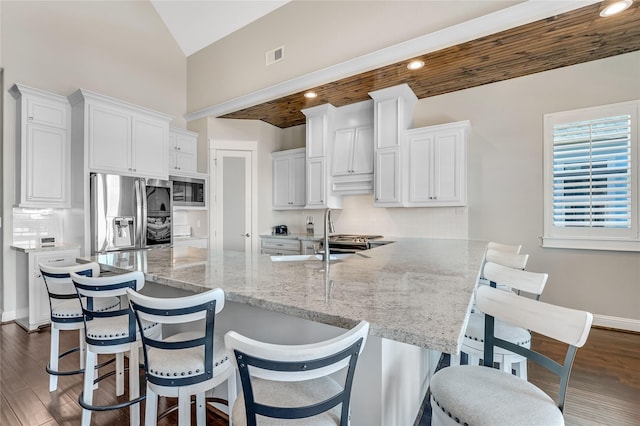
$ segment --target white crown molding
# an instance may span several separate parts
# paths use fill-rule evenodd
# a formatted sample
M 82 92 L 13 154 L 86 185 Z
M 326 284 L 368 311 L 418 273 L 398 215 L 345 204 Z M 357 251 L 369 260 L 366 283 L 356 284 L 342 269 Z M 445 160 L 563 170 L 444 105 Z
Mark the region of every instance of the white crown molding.
M 184 115 L 187 122 L 210 116 L 216 117 L 236 111 L 324 84 L 414 57 L 469 41 L 512 28 L 584 7 L 598 2 L 600 0 L 576 0 L 558 1 L 530 0 L 505 9 L 391 46 L 284 82 Z

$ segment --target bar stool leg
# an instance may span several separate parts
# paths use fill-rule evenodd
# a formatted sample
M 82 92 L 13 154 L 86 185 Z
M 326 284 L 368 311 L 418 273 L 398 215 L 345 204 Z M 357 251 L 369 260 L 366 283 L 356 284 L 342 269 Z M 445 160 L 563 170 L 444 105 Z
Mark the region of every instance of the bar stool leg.
M 157 394 L 147 387 L 146 393 L 145 406 L 145 426 L 156 426 L 157 422 L 157 410 L 158 398 Z
M 59 331 L 56 327 L 52 325 L 51 328 L 50 355 L 49 366 L 52 371 L 58 371 L 59 365 L 58 363 L 59 359 Z M 50 374 L 49 391 L 52 392 L 57 389 L 58 379 L 58 375 L 54 374 Z
M 79 350 L 80 364 L 80 369 L 84 369 L 85 367 L 86 347 L 86 343 L 83 329 L 79 329 L 79 344 L 80 352 Z
M 139 379 L 139 346 L 132 342 L 129 353 L 129 388 L 130 400 L 134 400 L 140 396 Z M 140 423 L 140 404 L 137 403 L 130 406 L 130 422 L 131 426 L 138 426 Z
M 178 426 L 190 426 L 190 415 L 191 409 L 190 405 L 191 401 L 191 398 L 184 386 L 179 389 L 178 406 Z
M 116 395 L 121 397 L 124 393 L 124 354 L 125 353 L 121 352 L 116 354 Z
M 205 393 L 201 391 L 201 393 L 196 394 L 196 424 L 199 426 L 205 426 L 206 422 Z
M 95 368 L 97 361 L 97 354 L 88 350 L 87 349 L 86 366 L 84 376 L 83 399 L 84 403 L 90 405 L 93 403 L 93 391 L 94 387 L 93 382 L 94 380 Z M 83 408 L 82 415 L 82 426 L 90 426 L 91 418 L 91 411 Z

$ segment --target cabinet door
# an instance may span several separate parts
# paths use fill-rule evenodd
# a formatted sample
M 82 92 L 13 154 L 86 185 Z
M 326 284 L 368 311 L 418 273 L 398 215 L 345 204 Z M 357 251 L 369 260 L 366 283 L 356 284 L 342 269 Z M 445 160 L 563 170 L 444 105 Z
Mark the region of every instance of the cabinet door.
M 465 174 L 464 148 L 463 135 L 459 132 L 454 131 L 435 136 L 433 147 L 433 163 L 434 167 L 433 176 L 433 199 L 439 203 L 450 203 L 465 202 Z
M 26 128 L 26 149 L 24 177 L 23 199 L 20 205 L 31 206 L 70 207 L 68 190 L 69 174 L 69 169 L 68 159 L 70 155 L 67 130 L 61 128 L 28 124 Z
M 316 158 L 307 161 L 307 180 L 306 203 L 307 207 L 324 207 L 326 200 L 325 193 L 326 195 L 326 175 L 324 158 Z
M 290 158 L 274 158 L 272 163 L 273 165 L 273 208 L 288 208 L 291 206 L 289 182 L 290 172 Z
M 373 127 L 360 127 L 355 129 L 355 135 L 353 149 L 351 171 L 355 174 L 362 174 L 373 173 Z
M 325 141 L 327 129 L 327 119 L 325 114 L 307 117 L 306 129 L 307 137 L 307 158 L 319 158 L 325 156 Z
M 37 124 L 65 129 L 67 129 L 67 118 L 68 110 L 66 105 L 62 105 L 59 103 L 53 102 L 43 98 L 38 98 L 30 96 L 26 98 L 27 112 L 27 124 Z
M 332 173 L 333 176 L 347 175 L 353 173 L 353 156 L 355 133 L 355 129 L 344 129 L 336 131 L 335 136 L 333 150 Z
M 131 132 L 132 126 L 131 113 L 95 103 L 88 106 L 89 121 L 88 126 L 89 152 L 89 166 L 90 170 L 124 174 L 131 174 L 132 170 L 131 161 Z
M 184 172 L 197 172 L 197 137 L 189 135 L 185 135 L 171 131 L 169 135 L 169 169 Z
M 306 161 L 304 155 L 301 155 L 290 159 L 290 170 L 289 187 L 291 200 L 294 207 L 304 207 L 306 203 Z
M 434 181 L 433 146 L 434 134 L 419 134 L 421 135 L 409 136 L 407 140 L 409 169 L 408 171 L 409 181 L 408 203 L 422 203 L 429 202 L 433 199 L 434 193 L 433 185 Z
M 376 148 L 385 148 L 398 147 L 400 143 L 399 134 L 399 128 L 400 122 L 399 118 L 400 110 L 400 103 L 399 99 L 395 98 L 376 102 L 375 107 L 375 120 L 377 129 L 376 136 Z
M 390 206 L 400 205 L 401 201 L 400 195 L 400 153 L 399 149 L 378 150 L 376 157 L 375 190 L 375 205 L 388 205 Z
M 162 179 L 168 179 L 168 124 L 164 122 L 140 117 L 134 117 L 133 121 L 132 154 L 132 171 L 134 174 L 146 177 L 156 177 Z

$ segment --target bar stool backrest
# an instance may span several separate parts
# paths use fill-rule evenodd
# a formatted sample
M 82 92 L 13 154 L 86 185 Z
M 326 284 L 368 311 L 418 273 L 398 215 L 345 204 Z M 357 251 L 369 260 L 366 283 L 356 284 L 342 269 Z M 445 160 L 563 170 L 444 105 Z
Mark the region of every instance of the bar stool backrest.
M 77 299 L 78 295 L 71 280 L 71 272 L 81 276 L 96 277 L 100 276 L 100 268 L 98 264 L 94 262 L 89 263 L 64 266 L 53 266 L 42 264 L 38 264 L 48 292 L 50 308 L 50 313 L 53 314 L 55 305 L 57 301 L 73 299 Z M 51 321 L 60 323 L 73 322 L 83 322 L 82 317 L 73 316 L 65 317 L 51 315 Z
M 127 290 L 129 301 L 135 313 L 142 338 L 144 352 L 146 376 L 149 382 L 162 386 L 180 387 L 202 382 L 212 378 L 214 365 L 214 343 L 215 315 L 224 308 L 225 295 L 223 290 L 218 288 L 207 292 L 179 298 L 157 298 L 143 295 L 131 289 Z M 165 351 L 164 357 L 178 357 L 182 354 L 193 353 L 194 348 L 200 348 L 204 353 L 204 370 L 199 374 L 194 374 L 183 377 L 164 377 L 150 373 L 156 369 L 149 354 L 150 350 Z M 204 320 L 204 332 L 198 331 L 191 333 L 184 333 L 185 339 L 175 340 L 145 335 L 142 325 L 144 321 L 162 324 L 186 324 Z M 202 329 L 201 325 L 197 328 Z

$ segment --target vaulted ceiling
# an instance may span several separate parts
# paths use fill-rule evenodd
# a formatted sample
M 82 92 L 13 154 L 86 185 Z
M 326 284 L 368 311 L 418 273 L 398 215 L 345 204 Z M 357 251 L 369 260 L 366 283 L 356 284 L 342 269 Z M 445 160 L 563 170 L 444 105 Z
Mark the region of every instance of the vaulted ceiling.
M 224 118 L 261 120 L 281 128 L 305 124 L 305 116 L 301 113 L 303 109 L 327 103 L 337 107 L 370 99 L 368 92 L 405 83 L 409 85 L 420 99 L 549 70 L 640 50 L 640 2 L 634 2 L 630 8 L 621 14 L 606 18 L 599 17 L 601 4 L 595 4 L 441 50 L 425 54 L 417 58 L 425 62 L 425 67 L 419 70 L 409 71 L 406 66 L 408 61 L 396 63 L 276 99 L 220 116 Z M 317 98 L 307 99 L 302 94 L 311 89 L 318 94 Z

